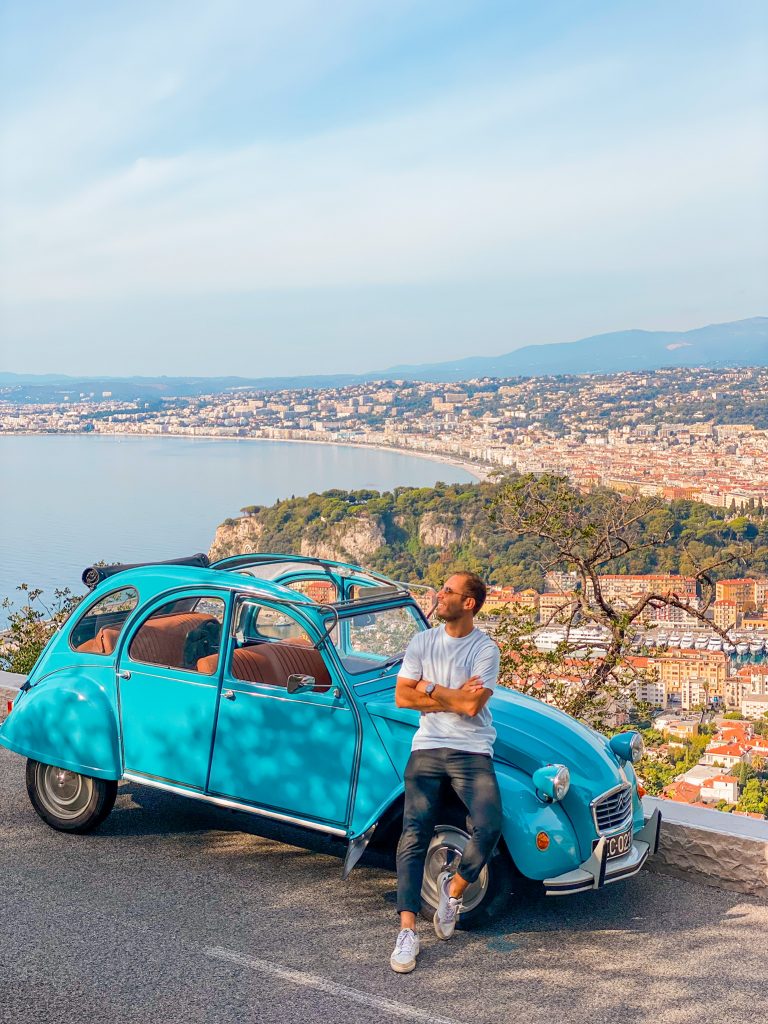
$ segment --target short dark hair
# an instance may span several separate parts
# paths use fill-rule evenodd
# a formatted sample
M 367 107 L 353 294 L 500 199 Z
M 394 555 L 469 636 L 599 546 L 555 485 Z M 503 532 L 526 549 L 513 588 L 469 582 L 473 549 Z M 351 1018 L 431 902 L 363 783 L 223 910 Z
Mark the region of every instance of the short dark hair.
M 463 577 L 466 596 L 474 599 L 475 603 L 473 614 L 477 614 L 481 609 L 486 600 L 487 590 L 486 585 L 480 576 L 475 573 L 461 570 L 455 574 Z

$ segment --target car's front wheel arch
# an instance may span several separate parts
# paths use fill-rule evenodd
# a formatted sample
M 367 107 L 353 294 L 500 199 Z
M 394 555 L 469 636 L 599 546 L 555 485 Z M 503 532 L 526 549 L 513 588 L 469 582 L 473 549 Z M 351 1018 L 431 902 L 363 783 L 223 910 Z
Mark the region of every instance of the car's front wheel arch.
M 483 925 L 503 911 L 509 899 L 517 872 L 502 837 L 476 880 L 464 893 L 462 910 L 459 920 L 459 927 L 471 928 Z M 465 823 L 450 822 L 437 825 L 427 852 L 421 893 L 422 915 L 431 920 L 437 907 L 439 875 L 446 870 L 455 872 L 458 868 L 463 850 L 471 839 Z

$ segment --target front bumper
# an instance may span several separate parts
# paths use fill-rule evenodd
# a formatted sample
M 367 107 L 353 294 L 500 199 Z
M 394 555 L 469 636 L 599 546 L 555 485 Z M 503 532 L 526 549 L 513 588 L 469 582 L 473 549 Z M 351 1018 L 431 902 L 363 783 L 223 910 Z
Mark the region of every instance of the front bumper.
M 597 889 L 609 884 L 632 876 L 639 872 L 649 857 L 657 852 L 660 834 L 661 814 L 657 808 L 635 837 L 630 851 L 622 857 L 607 860 L 607 845 L 604 838 L 598 842 L 590 858 L 574 870 L 543 880 L 546 895 L 568 895 L 590 889 Z

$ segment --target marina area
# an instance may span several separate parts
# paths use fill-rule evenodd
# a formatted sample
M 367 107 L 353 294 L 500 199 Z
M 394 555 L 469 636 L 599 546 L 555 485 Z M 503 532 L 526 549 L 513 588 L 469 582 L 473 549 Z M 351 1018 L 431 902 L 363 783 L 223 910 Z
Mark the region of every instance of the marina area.
M 639 629 L 632 642 L 631 653 L 638 655 L 674 650 L 708 652 L 724 652 L 734 663 L 762 662 L 768 654 L 768 630 L 753 630 L 733 629 L 728 631 L 726 640 L 716 632 L 705 629 L 690 629 L 685 631 L 656 628 Z M 574 657 L 599 657 L 607 646 L 610 635 L 608 630 L 599 626 L 564 626 L 548 625 L 536 631 L 533 638 L 537 648 L 543 652 L 554 651 L 562 644 L 567 644 Z

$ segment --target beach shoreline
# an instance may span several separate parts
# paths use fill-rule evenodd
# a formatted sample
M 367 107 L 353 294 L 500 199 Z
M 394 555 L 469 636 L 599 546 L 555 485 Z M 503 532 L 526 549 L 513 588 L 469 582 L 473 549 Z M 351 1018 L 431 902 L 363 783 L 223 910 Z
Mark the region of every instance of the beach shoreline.
M 45 436 L 58 436 L 140 438 L 156 439 L 165 437 L 192 440 L 208 440 L 244 443 L 259 442 L 304 445 L 324 445 L 332 447 L 359 448 L 399 454 L 432 461 L 459 468 L 473 477 L 473 482 L 479 483 L 488 479 L 492 469 L 443 453 L 427 452 L 416 449 L 391 445 L 322 438 L 314 439 L 302 438 L 246 437 L 223 436 L 216 434 L 192 434 L 172 432 L 150 433 L 112 431 L 108 432 L 76 431 L 38 431 L 5 431 L 0 433 L 0 437 Z

